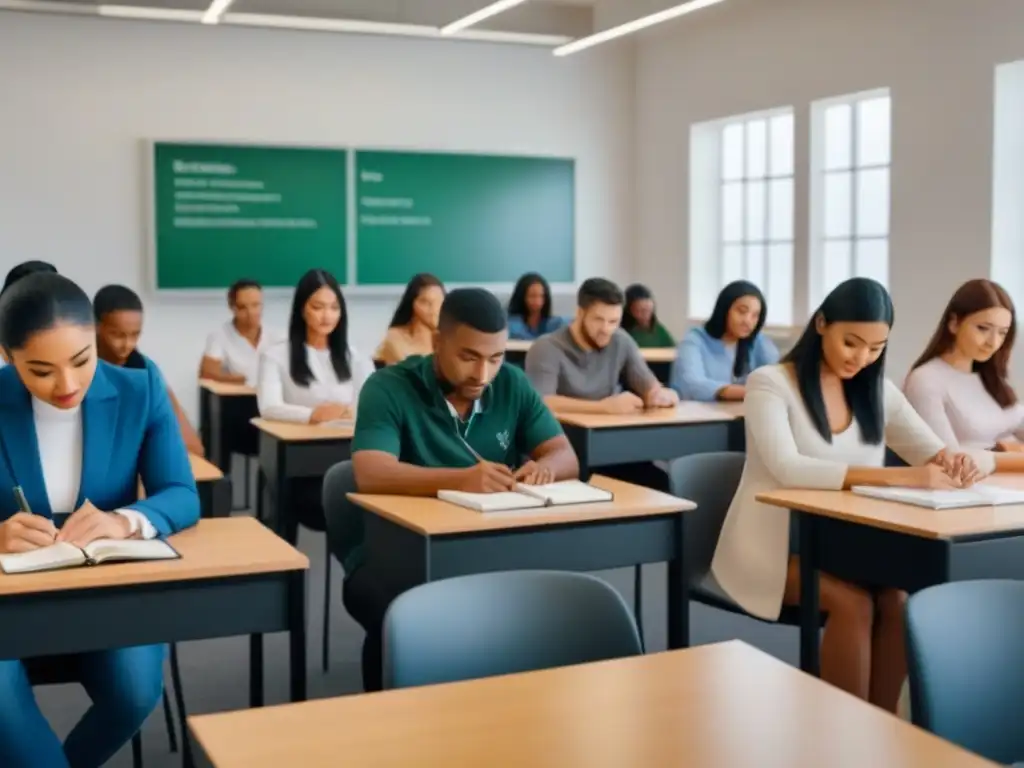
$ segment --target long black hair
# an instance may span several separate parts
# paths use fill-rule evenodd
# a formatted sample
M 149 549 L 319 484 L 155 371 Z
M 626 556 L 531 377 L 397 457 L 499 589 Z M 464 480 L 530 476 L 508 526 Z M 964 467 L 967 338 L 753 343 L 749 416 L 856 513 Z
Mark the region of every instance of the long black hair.
M 822 337 L 817 326 L 818 322 L 828 325 L 836 322 L 859 323 L 885 322 L 891 329 L 894 321 L 894 309 L 890 295 L 881 284 L 868 278 L 858 277 L 843 282 L 829 294 L 814 315 L 793 349 L 783 358 L 783 362 L 793 364 L 801 397 L 817 430 L 826 441 L 831 442 L 832 437 L 821 389 Z M 884 371 L 886 352 L 884 348 L 878 359 L 849 379 L 843 380 L 844 395 L 866 443 L 878 445 L 884 436 Z
M 631 332 L 638 324 L 631 310 L 632 304 L 637 301 L 646 300 L 655 300 L 652 292 L 645 286 L 641 284 L 633 284 L 628 286 L 625 292 L 625 309 L 622 320 L 621 325 L 626 332 Z M 657 326 L 658 322 L 656 310 L 652 312 L 651 321 L 651 328 Z
M 293 299 L 289 325 L 289 352 L 291 377 L 299 386 L 308 387 L 314 378 L 308 362 L 306 349 L 307 335 L 307 327 L 303 314 L 304 307 L 314 293 L 327 286 L 335 295 L 340 305 L 340 318 L 337 326 L 329 335 L 327 340 L 332 366 L 339 380 L 345 382 L 351 379 L 351 365 L 347 334 L 348 315 L 345 300 L 338 282 L 332 274 L 323 269 L 312 269 L 303 275 L 296 287 Z
M 526 300 L 529 289 L 535 284 L 540 284 L 544 292 L 544 302 L 540 313 L 541 321 L 544 322 L 550 318 L 552 310 L 552 299 L 549 285 L 545 278 L 538 273 L 532 272 L 521 275 L 516 283 L 507 307 L 508 317 L 521 316 L 525 321 L 528 317 L 528 310 L 526 304 Z
M 94 326 L 93 309 L 88 296 L 75 282 L 54 272 L 37 271 L 22 277 L 9 285 L 0 298 L 0 346 L 7 351 L 23 348 L 32 336 L 61 324 L 89 327 Z
M 750 372 L 753 347 L 765 323 L 767 312 L 765 297 L 757 286 L 747 281 L 739 280 L 726 285 L 719 294 L 712 314 L 705 324 L 705 331 L 714 338 L 721 340 L 728 330 L 728 315 L 735 302 L 742 298 L 749 297 L 755 298 L 760 302 L 761 310 L 756 326 L 749 337 L 737 340 L 733 371 L 734 378 L 740 379 Z
M 409 325 L 413 321 L 414 311 L 413 306 L 421 291 L 432 286 L 438 286 L 444 293 L 444 286 L 440 279 L 429 273 L 419 273 L 409 281 L 397 306 L 391 321 L 388 327 L 401 327 Z

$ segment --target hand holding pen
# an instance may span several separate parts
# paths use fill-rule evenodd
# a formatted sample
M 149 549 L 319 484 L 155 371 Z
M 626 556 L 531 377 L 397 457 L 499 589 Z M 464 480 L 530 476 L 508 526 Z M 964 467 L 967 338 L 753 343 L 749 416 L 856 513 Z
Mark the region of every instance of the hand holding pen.
M 55 542 L 57 530 L 52 520 L 33 514 L 20 487 L 15 487 L 14 494 L 20 510 L 0 525 L 0 554 L 9 554 L 25 552 L 51 545 Z

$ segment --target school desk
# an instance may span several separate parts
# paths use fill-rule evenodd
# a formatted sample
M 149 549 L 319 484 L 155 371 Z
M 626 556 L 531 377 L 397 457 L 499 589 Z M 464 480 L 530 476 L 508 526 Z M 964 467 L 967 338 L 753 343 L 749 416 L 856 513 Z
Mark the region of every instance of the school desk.
M 255 388 L 246 385 L 226 383 L 201 378 L 199 382 L 200 406 L 200 434 L 206 454 L 215 465 L 225 472 L 231 472 L 231 454 L 245 452 L 242 448 L 255 443 L 254 429 L 249 422 L 259 415 Z
M 389 581 L 399 592 L 426 582 L 462 575 L 505 570 L 544 569 L 575 571 L 595 571 L 667 561 L 668 644 L 670 648 L 687 647 L 689 639 L 688 591 L 682 544 L 682 515 L 694 508 L 694 503 L 643 487 L 596 475 L 590 483 L 613 492 L 614 501 L 484 514 L 433 498 L 351 494 L 349 498 L 364 510 L 366 562 L 388 575 Z
M 267 490 L 274 507 L 277 531 L 288 541 L 294 544 L 297 540 L 298 524 L 290 503 L 290 481 L 302 478 L 321 478 L 332 465 L 350 458 L 351 443 L 354 433 L 354 426 L 336 427 L 280 422 L 258 418 L 251 421 L 259 432 L 259 469 L 257 485 L 257 518 L 267 520 L 266 500 Z
M 742 403 L 699 403 L 685 400 L 675 408 L 653 409 L 632 415 L 602 415 L 571 413 L 555 413 L 579 458 L 581 475 L 585 479 L 595 468 L 628 463 L 667 460 L 687 455 L 721 451 L 743 451 L 745 442 Z
M 641 353 L 650 368 L 660 382 L 666 384 L 670 381 L 671 366 L 675 359 L 676 353 L 675 348 L 642 348 Z M 506 362 L 521 368 L 525 367 L 525 361 L 526 355 L 532 345 L 533 341 L 508 340 L 505 357 Z
M 799 671 L 737 640 L 687 650 L 448 684 L 329 699 L 262 709 L 189 717 L 189 726 L 207 757 L 218 768 L 276 768 L 287 765 L 326 768 L 341 764 L 382 768 L 476 766 L 643 768 L 662 766 L 692 768 L 997 768 L 994 764 Z
M 780 490 L 757 495 L 758 501 L 798 512 L 801 577 L 801 668 L 816 675 L 819 670 L 819 612 L 818 570 L 822 570 L 844 579 L 871 586 L 890 587 L 912 592 L 940 583 L 974 579 L 1024 579 L 1024 505 L 936 510 L 861 496 L 848 491 Z M 987 482 L 1024 490 L 1024 474 L 992 476 Z
M 204 458 L 189 453 L 189 458 L 200 499 L 201 518 L 226 517 L 230 515 L 232 502 L 231 493 L 231 483 L 218 468 Z

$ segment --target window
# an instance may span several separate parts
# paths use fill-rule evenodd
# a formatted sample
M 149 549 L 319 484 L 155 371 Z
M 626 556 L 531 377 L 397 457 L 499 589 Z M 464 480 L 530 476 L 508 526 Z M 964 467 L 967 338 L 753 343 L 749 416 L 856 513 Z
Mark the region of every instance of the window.
M 790 325 L 793 311 L 794 124 L 792 109 L 736 117 L 694 126 L 691 145 L 691 196 L 690 313 L 693 317 L 709 317 L 719 290 L 733 280 L 744 279 L 758 285 L 766 296 L 768 324 Z
M 838 283 L 855 276 L 870 277 L 884 284 L 888 282 L 889 250 L 891 101 L 888 91 L 874 91 L 816 103 L 812 111 L 812 168 L 811 201 L 812 221 L 811 296 L 816 306 Z
M 1018 307 L 1024 305 L 1024 260 L 1020 257 L 1024 249 L 1024 60 L 997 66 L 995 74 L 993 169 L 991 277 L 1009 291 Z

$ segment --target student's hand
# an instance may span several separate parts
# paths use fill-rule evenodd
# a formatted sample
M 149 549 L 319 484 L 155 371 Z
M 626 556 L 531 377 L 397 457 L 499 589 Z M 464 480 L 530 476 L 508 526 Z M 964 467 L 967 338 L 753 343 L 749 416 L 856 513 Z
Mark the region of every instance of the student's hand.
M 934 490 L 951 490 L 963 487 L 959 479 L 948 472 L 945 467 L 935 463 L 930 463 L 920 467 L 912 467 L 901 470 L 898 482 L 894 484 L 907 487 Z
M 1000 452 L 1024 452 L 1024 443 L 1013 440 L 1004 440 L 1002 441 L 998 441 L 995 446 L 995 451 Z
M 679 402 L 679 398 L 676 392 L 670 388 L 660 386 L 653 389 L 648 395 L 647 404 L 647 408 L 668 408 L 675 407 Z
M 57 530 L 52 520 L 41 516 L 22 512 L 17 512 L 0 525 L 0 554 L 11 554 L 29 551 L 54 544 Z
M 969 487 L 983 478 L 984 474 L 971 456 L 965 453 L 952 453 L 942 450 L 931 461 L 931 463 L 942 468 L 954 481 L 958 483 L 958 487 L 965 488 Z
M 622 393 L 603 399 L 601 403 L 606 413 L 620 415 L 638 413 L 644 409 L 644 404 L 643 400 L 632 392 L 622 392 Z
M 337 403 L 323 403 L 315 408 L 310 417 L 310 424 L 318 424 L 323 422 L 343 419 L 347 419 L 351 417 L 351 408 Z
M 514 478 L 517 482 L 527 485 L 542 485 L 554 482 L 554 474 L 550 468 L 531 460 L 522 465 L 515 473 Z
M 104 512 L 95 507 L 91 502 L 87 501 L 80 508 L 70 515 L 57 534 L 57 541 L 67 541 L 79 547 L 83 547 L 98 539 L 128 539 L 131 534 L 131 524 L 127 517 L 113 512 Z
M 483 461 L 472 467 L 462 470 L 462 479 L 458 490 L 473 493 L 492 493 L 510 491 L 515 487 L 516 480 L 511 470 L 506 465 Z

